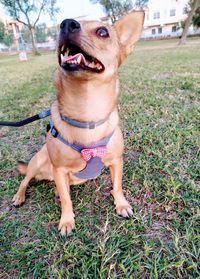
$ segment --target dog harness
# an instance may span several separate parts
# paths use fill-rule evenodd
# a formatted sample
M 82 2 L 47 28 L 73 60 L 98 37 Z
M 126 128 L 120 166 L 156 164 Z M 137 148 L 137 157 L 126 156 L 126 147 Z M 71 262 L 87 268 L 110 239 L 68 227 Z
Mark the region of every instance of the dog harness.
M 107 153 L 107 145 L 110 139 L 114 133 L 114 131 L 106 137 L 99 141 L 91 145 L 86 146 L 76 143 L 71 143 L 66 140 L 62 136 L 57 130 L 54 125 L 52 120 L 51 120 L 46 130 L 51 132 L 52 136 L 58 139 L 63 143 L 68 146 L 72 148 L 81 154 L 82 158 L 86 161 L 86 167 L 82 170 L 73 174 L 78 178 L 87 180 L 90 179 L 94 179 L 98 177 L 101 173 L 104 167 L 102 159 Z M 26 125 L 35 121 L 41 119 L 45 118 L 51 115 L 51 110 L 49 109 L 33 116 L 17 122 L 11 121 L 0 121 L 0 126 L 5 126 L 20 127 Z M 106 118 L 102 119 L 97 122 L 81 122 L 62 115 L 60 114 L 63 121 L 64 121 L 70 125 L 80 128 L 84 128 L 93 129 L 98 126 L 102 124 L 110 117 L 110 112 Z
M 107 153 L 107 145 L 114 132 L 114 131 L 106 137 L 99 141 L 91 145 L 87 145 L 87 146 L 76 143 L 71 143 L 66 140 L 62 136 L 57 130 L 54 125 L 52 121 L 50 121 L 50 131 L 52 136 L 58 139 L 63 143 L 68 146 L 80 153 L 82 157 L 86 162 L 86 167 L 82 170 L 73 174 L 80 179 L 94 179 L 98 177 L 101 174 L 104 167 L 102 160 L 102 159 Z

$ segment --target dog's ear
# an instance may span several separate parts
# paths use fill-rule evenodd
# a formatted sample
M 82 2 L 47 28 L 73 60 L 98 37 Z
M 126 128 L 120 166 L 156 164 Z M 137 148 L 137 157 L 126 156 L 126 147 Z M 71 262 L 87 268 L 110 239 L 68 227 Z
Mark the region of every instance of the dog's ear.
M 120 43 L 120 65 L 128 55 L 133 51 L 135 44 L 139 39 L 143 28 L 144 18 L 144 12 L 142 11 L 134 11 L 121 18 L 119 21 L 115 22 L 114 26 L 118 35 L 118 36 Z

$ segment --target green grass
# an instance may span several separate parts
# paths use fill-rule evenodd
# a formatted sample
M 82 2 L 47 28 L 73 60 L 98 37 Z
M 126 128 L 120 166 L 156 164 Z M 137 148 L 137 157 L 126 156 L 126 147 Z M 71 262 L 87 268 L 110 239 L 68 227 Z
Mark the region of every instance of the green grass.
M 54 203 L 53 184 L 32 182 L 28 190 L 26 204 L 20 208 L 12 207 L 11 200 L 22 179 L 15 170 L 17 159 L 29 160 L 45 141 L 45 130 L 46 120 L 20 128 L 0 128 L 0 278 L 111 278 L 200 278 L 199 259 L 199 211 L 200 165 L 199 157 L 200 125 L 200 39 L 191 39 L 186 46 L 177 47 L 177 41 L 143 42 L 139 43 L 134 54 L 130 56 L 120 70 L 121 89 L 120 104 L 120 112 L 125 140 L 124 190 L 128 199 L 133 206 L 134 216 L 129 221 L 116 217 L 112 198 L 110 194 L 111 181 L 107 171 L 99 179 L 72 188 L 72 198 L 76 219 L 76 230 L 70 238 L 62 238 L 56 230 L 60 216 L 60 208 Z M 27 63 L 19 63 L 17 57 L 9 57 L 0 58 L 0 119 L 20 119 L 49 107 L 55 97 L 52 78 L 56 60 L 56 55 L 51 53 L 37 57 L 31 57 Z

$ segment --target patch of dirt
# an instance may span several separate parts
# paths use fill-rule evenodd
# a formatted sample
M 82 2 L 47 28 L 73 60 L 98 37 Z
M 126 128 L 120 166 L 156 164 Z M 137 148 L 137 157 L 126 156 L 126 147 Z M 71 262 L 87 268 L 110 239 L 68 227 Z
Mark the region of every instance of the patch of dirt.
M 152 223 L 151 228 L 146 230 L 146 236 L 151 239 L 156 237 L 160 239 L 165 242 L 167 242 L 171 241 L 171 234 L 168 229 L 166 232 L 167 227 L 170 226 L 170 220 L 174 218 L 176 215 L 176 213 L 174 212 L 169 213 L 161 209 L 156 210 L 158 211 L 152 212 Z M 165 229 L 165 232 L 162 230 Z
M 14 165 L 14 168 L 9 170 L 9 172 L 7 169 L 3 170 L 5 169 L 0 170 L 0 177 L 4 177 L 2 178 L 5 180 L 10 180 L 19 175 L 19 173 Z M 1 183 L 1 178 L 0 179 L 0 185 Z M 17 165 L 17 162 L 16 163 Z
M 133 88 L 126 86 L 128 85 L 122 84 L 121 84 L 120 88 L 121 86 L 121 91 L 126 92 L 126 94 L 133 95 L 134 95 L 138 92 L 133 89 Z
M 100 187 L 99 188 L 97 184 L 97 190 L 95 192 L 96 197 L 94 202 L 96 205 L 101 204 L 103 203 L 101 202 L 109 197 L 112 199 L 111 193 L 112 187 L 112 183 L 110 175 L 102 175 L 100 179 L 99 180 L 102 180 L 102 178 L 104 182 L 104 186 Z M 99 185 L 103 184 L 101 182 L 101 181 L 99 181 Z
M 30 231 L 28 227 L 28 224 L 27 227 L 24 228 L 22 232 L 22 233 L 17 240 L 12 242 L 12 247 L 17 247 L 19 244 L 22 245 L 26 243 L 33 242 L 37 245 L 37 243 L 40 243 L 40 240 L 39 239 L 35 239 L 35 235 L 30 236 L 32 235 L 30 235 Z
M 1 199 L 0 202 L 0 218 L 6 213 L 10 212 L 12 210 L 12 206 L 10 201 L 3 199 Z
M 127 161 L 131 159 L 131 160 L 138 161 L 140 156 L 141 156 L 142 152 L 136 151 L 132 151 L 127 149 L 129 148 L 126 148 L 125 152 L 126 150 L 124 161 Z
M 152 219 L 150 228 L 146 229 L 146 231 L 145 236 L 151 239 L 156 237 L 166 242 L 170 241 L 171 237 L 171 234 L 167 232 L 162 232 L 162 231 L 165 227 L 165 230 L 169 224 L 170 226 L 170 220 L 171 220 L 176 216 L 176 212 L 174 210 L 173 205 L 167 206 L 164 207 L 155 201 L 156 202 L 150 201 L 147 200 L 151 198 L 151 193 L 147 188 L 146 191 L 144 191 L 140 192 L 137 196 L 131 198 L 131 202 L 137 205 L 138 207 L 138 211 L 141 216 L 144 216 L 145 223 L 147 223 L 150 215 Z

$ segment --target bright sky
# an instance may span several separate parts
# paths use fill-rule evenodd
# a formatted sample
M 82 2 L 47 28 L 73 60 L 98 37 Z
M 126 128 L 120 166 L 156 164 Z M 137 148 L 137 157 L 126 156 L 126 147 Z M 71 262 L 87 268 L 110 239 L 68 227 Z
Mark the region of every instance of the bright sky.
M 67 18 L 72 18 L 85 15 L 89 15 L 92 18 L 98 18 L 104 15 L 103 11 L 100 5 L 98 4 L 93 4 L 88 0 L 57 0 L 57 6 L 58 6 L 60 10 L 58 14 L 56 14 L 56 22 L 59 23 L 64 19 Z M 5 12 L 2 6 L 0 4 L 0 18 L 3 19 L 8 19 L 9 15 L 5 13 Z M 39 20 L 40 23 L 44 22 L 48 25 L 50 25 L 53 23 L 50 23 L 49 18 L 47 15 L 42 15 L 40 21 Z

